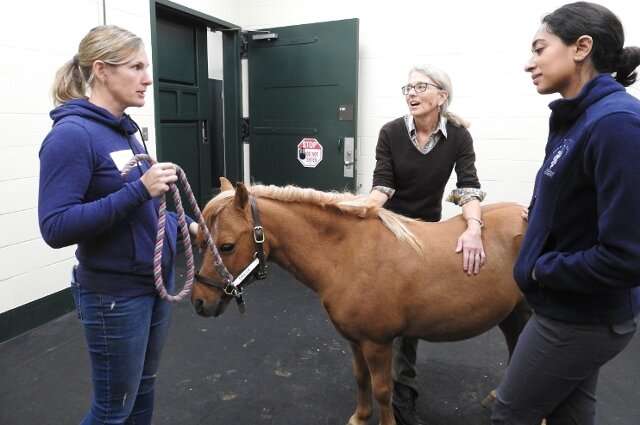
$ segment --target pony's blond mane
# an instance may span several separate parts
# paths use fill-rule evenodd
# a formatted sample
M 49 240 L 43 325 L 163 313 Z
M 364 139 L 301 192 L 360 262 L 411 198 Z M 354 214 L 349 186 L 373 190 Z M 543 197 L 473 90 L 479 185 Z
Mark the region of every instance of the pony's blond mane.
M 254 196 L 286 202 L 295 202 L 313 204 L 325 209 L 332 208 L 347 214 L 361 218 L 378 217 L 387 229 L 391 231 L 399 240 L 407 243 L 419 254 L 423 253 L 422 244 L 408 228 L 406 224 L 418 221 L 392 212 L 383 208 L 367 204 L 367 197 L 362 195 L 356 195 L 346 192 L 324 192 L 308 188 L 302 188 L 290 185 L 282 187 L 271 185 L 255 185 L 246 188 Z M 220 193 L 213 200 L 209 202 L 205 208 L 207 214 L 217 215 L 227 202 L 217 202 L 234 197 L 235 191 L 229 190 Z

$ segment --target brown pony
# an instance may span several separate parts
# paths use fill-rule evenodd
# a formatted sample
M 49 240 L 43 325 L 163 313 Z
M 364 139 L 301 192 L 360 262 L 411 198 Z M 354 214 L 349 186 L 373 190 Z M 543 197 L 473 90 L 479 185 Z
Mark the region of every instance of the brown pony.
M 460 215 L 440 223 L 419 222 L 363 203 L 363 198 L 350 194 L 328 193 L 294 187 L 252 186 L 249 190 L 239 182 L 235 191 L 226 179 L 221 179 L 223 192 L 206 204 L 203 215 L 228 271 L 235 276 L 254 260 L 256 250 L 253 229 L 256 218 L 250 202 L 253 196 L 265 234 L 264 251 L 266 257 L 290 272 L 301 282 L 316 292 L 338 332 L 350 342 L 353 353 L 353 366 L 357 384 L 357 405 L 348 425 L 365 425 L 372 414 L 372 393 L 380 406 L 380 425 L 396 425 L 391 406 L 392 384 L 391 372 L 392 340 L 399 335 L 417 337 L 430 341 L 453 341 L 474 337 L 498 324 L 505 335 L 510 354 L 530 313 L 512 276 L 512 269 L 526 225 L 521 216 L 521 207 L 515 204 L 494 204 L 483 207 L 483 243 L 489 260 L 477 276 L 469 276 L 462 271 L 461 257 L 454 252 L 456 238 L 466 227 Z M 194 283 L 192 302 L 198 314 L 205 316 L 219 316 L 233 297 L 206 283 L 220 280 L 212 264 L 211 254 L 206 252 L 199 275 L 202 281 Z

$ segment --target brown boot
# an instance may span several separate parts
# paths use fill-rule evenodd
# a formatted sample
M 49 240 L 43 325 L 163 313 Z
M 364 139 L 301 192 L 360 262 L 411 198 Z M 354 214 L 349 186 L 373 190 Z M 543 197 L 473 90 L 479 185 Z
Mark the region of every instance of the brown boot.
M 397 425 L 425 425 L 424 421 L 418 416 L 415 405 L 415 401 L 418 394 L 413 388 L 396 382 L 394 382 L 394 391 L 392 401 L 393 410 Z

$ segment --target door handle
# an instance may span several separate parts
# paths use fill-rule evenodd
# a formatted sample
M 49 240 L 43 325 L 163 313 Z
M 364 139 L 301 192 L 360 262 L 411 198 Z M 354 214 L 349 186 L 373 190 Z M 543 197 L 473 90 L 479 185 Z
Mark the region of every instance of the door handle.
M 343 177 L 354 178 L 355 162 L 355 141 L 353 137 L 345 137 L 339 139 L 339 147 L 343 152 Z
M 201 128 L 202 144 L 208 144 L 208 140 L 207 133 L 206 125 L 207 121 L 201 121 Z

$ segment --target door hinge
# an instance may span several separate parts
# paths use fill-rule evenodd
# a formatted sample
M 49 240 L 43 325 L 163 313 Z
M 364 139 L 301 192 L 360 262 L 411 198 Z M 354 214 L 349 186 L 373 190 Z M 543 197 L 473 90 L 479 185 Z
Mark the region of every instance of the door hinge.
M 242 118 L 240 125 L 240 136 L 242 143 L 249 143 L 250 129 L 250 118 L 246 117 L 248 118 Z
M 247 59 L 248 57 L 248 36 L 249 32 L 247 31 L 243 31 L 241 32 L 240 41 L 241 45 L 240 46 L 240 59 Z

